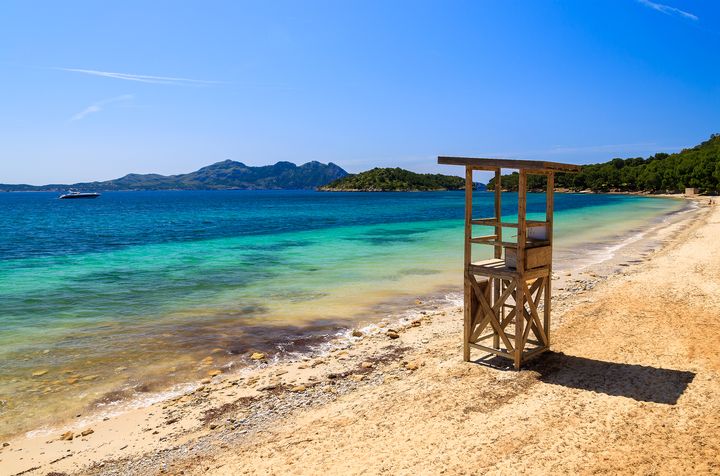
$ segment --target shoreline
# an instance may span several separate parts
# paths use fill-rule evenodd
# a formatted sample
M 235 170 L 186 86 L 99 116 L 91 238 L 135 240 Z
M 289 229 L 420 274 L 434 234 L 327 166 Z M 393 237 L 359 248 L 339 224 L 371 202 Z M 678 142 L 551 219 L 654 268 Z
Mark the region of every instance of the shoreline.
M 397 322 L 402 323 L 432 306 L 449 308 L 462 302 L 462 289 L 445 282 L 436 285 L 425 294 L 406 294 L 382 299 L 335 323 L 311 325 L 305 328 L 288 327 L 284 334 L 288 336 L 285 340 L 273 340 L 252 346 L 248 353 L 225 355 L 218 346 L 206 355 L 197 355 L 195 376 L 188 379 L 164 378 L 159 374 L 154 375 L 155 379 L 139 380 L 118 386 L 105 385 L 87 404 L 77 405 L 72 412 L 68 412 L 64 421 L 74 422 L 73 415 L 80 414 L 87 424 L 100 420 L 108 414 L 116 415 L 121 412 L 139 408 L 171 398 L 195 388 L 208 376 L 212 377 L 215 372 L 231 375 L 251 367 L 253 363 L 249 357 L 254 352 L 266 353 L 273 363 L 288 362 L 307 357 L 320 357 L 336 348 L 348 344 L 351 331 L 359 326 L 367 332 L 378 332 L 378 325 L 392 325 Z M 561 291 L 565 289 L 568 273 L 576 275 L 613 260 L 623 260 L 624 255 L 642 252 L 627 247 L 640 236 L 650 234 L 659 227 L 665 226 L 668 220 L 679 220 L 683 213 L 691 210 L 689 206 L 682 209 L 664 213 L 647 222 L 639 232 L 637 228 L 627 228 L 617 238 L 622 242 L 610 251 L 606 242 L 587 243 L 582 246 L 592 246 L 588 259 L 579 264 L 563 261 L 555 266 L 555 288 Z M 0 434 L 0 439 L 23 435 L 44 435 L 63 423 L 56 416 L 55 421 L 42 421 L 38 424 L 22 428 L 20 432 Z M 176 370 L 173 362 L 152 361 L 153 366 Z M 272 330 L 272 335 L 283 334 L 283 325 Z M 570 250 L 574 255 L 578 250 L 577 245 L 572 245 Z M 126 367 L 115 368 L 125 375 Z
M 136 407 L 144 402 L 152 402 L 192 387 L 212 372 L 228 373 L 253 362 L 248 357 L 255 351 L 282 357 L 319 348 L 328 348 L 327 340 L 358 325 L 378 322 L 382 317 L 407 313 L 417 299 L 425 301 L 445 298 L 446 290 L 461 293 L 459 273 L 442 265 L 453 261 L 447 259 L 429 266 L 432 276 L 419 272 L 428 266 L 401 263 L 402 272 L 384 273 L 383 263 L 376 264 L 381 274 L 392 274 L 389 291 L 375 290 L 370 286 L 337 288 L 353 298 L 342 302 L 332 297 L 344 295 L 334 291 L 310 300 L 313 304 L 292 306 L 303 313 L 290 319 L 275 319 L 277 308 L 269 311 L 274 320 L 253 322 L 252 316 L 245 319 L 228 312 L 227 324 L 243 329 L 241 334 L 227 328 L 225 340 L 196 339 L 201 347 L 192 347 L 189 335 L 173 336 L 159 335 L 156 342 L 167 344 L 166 350 L 143 360 L 141 353 L 148 352 L 144 340 L 125 347 L 114 345 L 120 354 L 98 351 L 93 357 L 106 364 L 85 368 L 69 365 L 52 367 L 52 359 L 63 358 L 52 346 L 35 348 L 33 354 L 17 353 L 8 360 L 25 366 L 23 373 L 11 377 L 10 388 L 5 388 L 8 404 L 0 422 L 0 441 L 9 434 L 56 426 L 59 421 L 72 421 L 75 414 L 99 414 L 93 406 L 99 403 L 114 410 L 120 406 Z M 195 307 L 189 307 L 190 312 L 180 311 L 152 324 L 156 327 L 186 326 L 198 321 L 198 332 L 213 332 L 212 322 L 204 323 L 200 319 L 184 320 L 186 315 L 192 317 Z M 609 254 L 603 244 L 615 238 L 607 233 L 593 241 L 592 261 L 606 259 Z M 616 237 L 625 237 L 627 233 L 634 233 L 639 223 L 653 223 L 664 213 L 642 222 L 615 227 Z M 19 398 L 13 393 L 15 382 L 26 386 L 20 390 L 29 394 L 27 399 Z M 679 208 L 677 203 L 667 202 L 654 208 Z M 444 246 L 442 256 L 451 255 L 457 247 Z M 129 360 L 120 360 L 112 355 L 125 355 L 125 348 L 130 349 Z M 29 378 L 29 374 L 49 369 L 47 375 Z M 183 344 L 173 345 L 183 339 L 188 343 L 184 352 L 177 352 Z M 112 327 L 98 337 L 111 339 Z M 152 336 L 153 327 L 147 326 L 145 335 Z M 574 242 L 565 247 L 578 249 Z M 257 292 L 256 296 L 276 296 Z M 215 328 L 224 332 L 223 323 Z M 367 232 L 373 240 L 376 232 Z M 198 313 L 204 313 L 201 304 Z M 312 236 L 306 239 L 312 243 Z
M 220 438 L 235 441 L 262 430 L 263 426 L 285 413 L 278 411 L 323 405 L 361 387 L 381 385 L 387 379 L 396 380 L 413 373 L 422 365 L 403 359 L 422 350 L 437 334 L 446 338 L 455 332 L 458 303 L 444 308 L 437 303 L 416 302 L 416 308 L 411 309 L 396 323 L 387 318 L 374 325 L 366 326 L 359 337 L 347 336 L 324 354 L 299 357 L 295 360 L 275 363 L 259 357 L 256 364 L 232 374 L 222 374 L 185 387 L 174 396 L 140 408 L 130 408 L 95 421 L 80 419 L 55 429 L 20 435 L 8 440 L 9 446 L 0 448 L 0 467 L 8 468 L 8 474 L 26 474 L 31 468 L 37 474 L 48 471 L 81 471 L 113 474 L 110 467 L 121 468 L 130 460 L 139 465 L 136 470 L 139 474 L 149 451 L 159 459 L 182 460 L 184 445 L 194 440 L 198 453 L 208 457 L 206 443 Z M 639 250 L 626 250 L 628 257 L 616 256 L 580 273 L 563 274 L 555 279 L 554 318 L 553 329 L 560 326 L 563 312 L 583 299 L 583 295 L 622 270 L 621 275 L 628 275 L 641 264 L 624 262 Z M 698 222 L 703 215 L 703 208 L 694 213 L 684 213 L 684 217 L 659 227 L 657 242 L 666 245 L 676 240 L 686 221 Z M 244 419 L 222 418 L 243 408 Z M 58 437 L 71 431 L 74 439 L 67 441 Z M 393 339 L 386 335 L 389 329 L 399 336 Z M 163 466 L 145 466 L 154 471 Z M 84 436 L 78 435 L 89 430 L 94 431 Z M 454 350 L 447 358 L 456 358 Z M 656 250 L 642 252 L 652 255 Z

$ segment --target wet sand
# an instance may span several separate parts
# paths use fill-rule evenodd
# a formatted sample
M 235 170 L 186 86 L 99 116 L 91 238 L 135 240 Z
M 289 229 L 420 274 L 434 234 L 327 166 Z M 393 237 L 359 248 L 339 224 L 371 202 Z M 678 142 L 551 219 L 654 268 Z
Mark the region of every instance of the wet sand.
M 719 337 L 713 331 L 720 322 L 720 250 L 715 239 L 720 230 L 720 208 L 704 207 L 661 229 L 652 237 L 635 244 L 615 257 L 578 275 L 572 271 L 561 271 L 554 282 L 553 351 L 519 372 L 509 371 L 506 361 L 467 363 L 461 361 L 461 308 L 441 309 L 435 304 L 417 303 L 416 314 L 399 322 L 389 321 L 342 342 L 327 355 L 274 364 L 258 354 L 255 364 L 235 374 L 220 374 L 170 399 L 147 407 L 127 410 L 101 421 L 79 418 L 59 428 L 11 439 L 0 450 L 0 474 L 159 474 L 363 474 L 497 474 L 515 471 L 526 473 L 718 473 L 720 448 L 720 379 Z

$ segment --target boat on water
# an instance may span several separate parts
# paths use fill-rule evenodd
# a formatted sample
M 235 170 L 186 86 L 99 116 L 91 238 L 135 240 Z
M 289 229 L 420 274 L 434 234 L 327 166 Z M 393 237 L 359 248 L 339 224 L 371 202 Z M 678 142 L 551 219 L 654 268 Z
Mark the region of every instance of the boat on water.
M 82 192 L 71 190 L 66 193 L 59 196 L 59 199 L 92 199 L 100 197 L 100 193 L 94 192 Z

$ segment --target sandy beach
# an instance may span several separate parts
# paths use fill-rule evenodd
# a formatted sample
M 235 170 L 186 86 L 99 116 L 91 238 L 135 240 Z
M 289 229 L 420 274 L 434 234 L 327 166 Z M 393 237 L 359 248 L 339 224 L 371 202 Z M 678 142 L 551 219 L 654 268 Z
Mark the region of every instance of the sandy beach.
M 715 330 L 720 323 L 720 208 L 700 200 L 700 208 L 658 231 L 652 250 L 635 243 L 623 256 L 580 271 L 559 271 L 555 284 L 552 351 L 517 372 L 509 369 L 509 361 L 495 359 L 464 363 L 461 350 L 461 306 L 445 309 L 418 301 L 416 315 L 400 321 L 385 321 L 340 343 L 329 354 L 273 364 L 260 354 L 252 356 L 256 364 L 237 373 L 212 376 L 173 397 L 147 406 L 109 412 L 101 419 L 83 415 L 59 428 L 36 431 L 0 443 L 0 475 L 123 474 L 464 474 L 596 474 L 717 474 L 720 470 L 720 338 Z

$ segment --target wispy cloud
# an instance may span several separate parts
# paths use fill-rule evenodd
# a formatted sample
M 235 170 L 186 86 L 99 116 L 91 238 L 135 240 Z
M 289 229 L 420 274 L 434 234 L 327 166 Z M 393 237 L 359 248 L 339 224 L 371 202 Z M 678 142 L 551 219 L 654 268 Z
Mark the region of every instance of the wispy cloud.
M 221 81 L 214 81 L 193 79 L 177 77 L 154 76 L 103 71 L 95 70 L 72 68 L 54 68 L 63 71 L 79 73 L 102 77 L 147 83 L 158 84 L 193 85 L 198 85 L 221 84 Z
M 665 14 L 668 15 L 675 15 L 683 17 L 695 21 L 699 20 L 699 17 L 689 12 L 664 4 L 654 2 L 650 0 L 636 0 L 641 4 L 645 6 Z
M 135 97 L 131 94 L 127 94 L 118 96 L 102 100 L 94 103 L 90 105 L 81 111 L 77 113 L 70 118 L 70 121 L 76 121 L 81 120 L 87 116 L 91 114 L 96 113 L 102 111 L 104 107 L 110 104 L 115 103 L 124 102 L 132 100 Z

